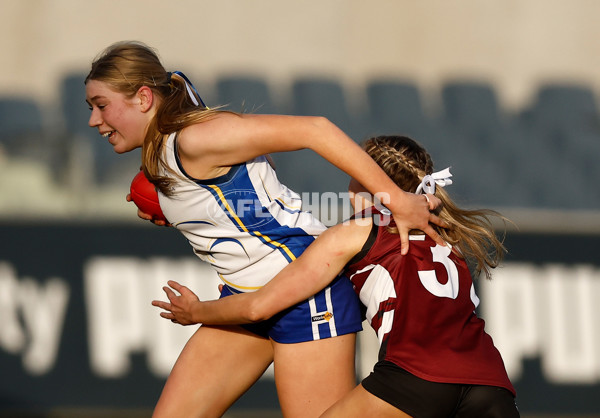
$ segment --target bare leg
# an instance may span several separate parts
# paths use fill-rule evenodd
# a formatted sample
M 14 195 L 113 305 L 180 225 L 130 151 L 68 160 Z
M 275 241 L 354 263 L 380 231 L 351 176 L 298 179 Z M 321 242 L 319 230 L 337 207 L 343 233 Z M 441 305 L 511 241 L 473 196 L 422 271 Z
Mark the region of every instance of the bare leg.
M 326 418 L 340 417 L 347 418 L 355 417 L 360 418 L 369 416 L 381 418 L 410 418 L 410 416 L 388 403 L 373 395 L 367 391 L 359 384 L 348 394 L 325 412 L 321 417 Z
M 328 408 L 345 395 L 356 385 L 354 363 L 356 334 L 348 334 L 342 336 L 315 341 L 293 344 L 280 344 L 274 342 L 275 378 L 280 403 L 283 415 L 288 418 L 299 417 L 303 418 L 318 417 Z
M 221 417 L 230 405 L 245 392 L 263 373 L 272 361 L 273 355 L 271 341 L 252 334 L 239 327 L 221 327 L 201 326 L 184 347 L 168 378 L 153 415 L 154 418 L 165 417 L 169 418 L 184 417 Z

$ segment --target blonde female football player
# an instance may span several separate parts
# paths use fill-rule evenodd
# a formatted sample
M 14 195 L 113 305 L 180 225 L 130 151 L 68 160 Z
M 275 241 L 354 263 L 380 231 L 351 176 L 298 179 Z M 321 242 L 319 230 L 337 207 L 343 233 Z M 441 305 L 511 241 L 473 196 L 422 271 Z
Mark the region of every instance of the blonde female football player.
M 431 159 L 425 150 L 408 137 L 389 136 L 373 138 L 366 142 L 366 151 L 403 190 L 434 192 L 443 202 L 440 214 L 453 228 L 439 231 L 449 245 L 444 247 L 415 230 L 408 253 L 403 256 L 397 237 L 397 229 L 385 209 L 374 207 L 372 199 L 355 179 L 350 182 L 351 199 L 357 212 L 352 220 L 331 228 L 319 236 L 302 255 L 260 290 L 251 294 L 237 295 L 217 301 L 202 302 L 187 288 L 173 281 L 164 289 L 170 302 L 154 301 L 154 305 L 167 310 L 160 315 L 181 324 L 204 323 L 213 324 L 246 323 L 265 319 L 328 284 L 344 267 L 366 309 L 366 318 L 376 332 L 380 342 L 380 355 L 372 373 L 323 415 L 327 417 L 409 417 L 511 418 L 520 416 L 514 401 L 515 391 L 506 373 L 502 359 L 474 310 L 479 303 L 465 257 L 475 262 L 477 272 L 482 271 L 489 277 L 490 269 L 497 266 L 504 252 L 503 244 L 496 237 L 488 219 L 496 212 L 481 210 L 464 210 L 457 207 L 441 187 L 451 182 L 449 171 L 434 173 Z
M 213 266 L 225 284 L 223 295 L 258 290 L 300 254 L 325 228 L 309 214 L 301 211 L 299 197 L 278 181 L 266 155 L 271 152 L 310 148 L 350 175 L 356 177 L 372 192 L 385 192 L 389 197 L 389 207 L 397 220 L 404 252 L 408 249 L 408 230 L 419 227 L 441 243 L 441 239 L 428 222 L 445 224 L 428 211 L 440 202 L 431 195 L 428 199 L 403 192 L 383 172 L 350 138 L 325 118 L 270 115 L 247 115 L 208 109 L 186 77 L 178 72 L 167 72 L 152 49 L 138 42 L 122 42 L 109 47 L 94 61 L 86 82 L 86 97 L 91 110 L 89 125 L 97 129 L 118 154 L 142 147 L 142 169 L 159 190 L 160 204 L 170 224 L 182 232 L 198 256 Z M 173 368 L 154 411 L 155 417 L 219 416 L 260 377 L 271 362 L 275 363 L 275 380 L 283 413 L 290 417 L 310 417 L 319 415 L 354 386 L 354 335 L 360 328 L 359 304 L 349 281 L 341 277 L 330 285 L 268 321 L 249 327 L 202 326 L 189 340 Z

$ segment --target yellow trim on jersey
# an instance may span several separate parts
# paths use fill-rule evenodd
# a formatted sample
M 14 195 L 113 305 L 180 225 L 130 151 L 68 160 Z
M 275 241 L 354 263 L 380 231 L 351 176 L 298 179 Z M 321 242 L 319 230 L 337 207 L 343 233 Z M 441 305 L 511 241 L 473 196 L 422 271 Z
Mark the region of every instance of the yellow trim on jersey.
M 280 198 L 275 199 L 278 201 L 284 206 L 290 209 L 295 210 L 301 210 L 301 205 L 299 206 L 292 206 L 288 204 Z
M 242 222 L 237 216 L 237 215 L 232 209 L 229 205 L 223 194 L 221 190 L 218 186 L 212 185 L 208 185 L 218 194 L 219 198 L 227 210 L 236 221 L 241 228 L 246 232 L 250 232 L 248 230 Z
M 283 249 L 290 258 L 290 259 L 295 260 L 296 258 L 295 256 L 289 249 L 286 245 L 278 242 L 271 239 L 267 236 L 257 231 L 252 231 L 254 235 L 258 236 L 262 238 L 269 243 L 272 244 L 277 247 Z
M 301 205 L 299 206 L 292 206 L 286 203 L 285 201 L 278 197 L 278 198 L 273 199 L 271 195 L 267 189 L 261 176 L 261 182 L 263 186 L 263 189 L 267 195 L 270 201 L 277 201 L 287 208 L 294 210 L 301 210 Z
M 270 194 L 266 187 L 266 186 L 262 177 L 261 175 L 260 177 L 261 183 L 263 187 L 263 189 L 267 195 L 270 201 L 273 201 L 273 199 Z
M 249 231 L 245 226 L 241 220 L 229 205 L 223 194 L 221 190 L 218 186 L 213 185 L 209 185 L 217 194 L 219 198 L 229 213 L 234 219 L 240 227 L 244 232 L 251 233 L 258 237 L 263 238 L 266 242 L 275 246 L 282 249 L 288 256 L 292 260 L 296 259 L 295 255 L 289 249 L 286 245 L 271 239 L 267 236 L 257 231 Z
M 224 283 L 231 287 L 238 289 L 245 290 L 257 290 L 261 288 L 263 287 L 261 286 L 255 287 L 243 286 L 237 285 L 233 283 L 228 281 L 224 278 L 222 274 L 218 273 L 218 275 Z

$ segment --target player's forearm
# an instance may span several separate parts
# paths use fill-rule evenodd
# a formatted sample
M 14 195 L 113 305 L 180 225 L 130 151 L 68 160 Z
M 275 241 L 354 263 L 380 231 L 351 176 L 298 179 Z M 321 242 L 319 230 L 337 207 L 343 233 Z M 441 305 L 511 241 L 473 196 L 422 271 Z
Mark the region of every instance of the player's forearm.
M 401 208 L 405 201 L 406 192 L 400 189 L 368 154 L 357 144 L 335 125 L 331 123 L 322 127 L 322 133 L 310 144 L 310 148 L 341 170 L 356 180 L 371 193 L 382 195 L 383 202 L 391 209 Z
M 211 325 L 221 325 L 244 324 L 251 323 L 256 321 L 253 317 L 253 313 L 250 307 L 250 300 L 253 294 L 240 293 L 216 300 L 208 301 L 200 301 L 193 306 L 192 313 L 193 322 Z
M 254 292 L 234 294 L 218 300 L 199 302 L 194 305 L 192 315 L 194 322 L 210 325 L 220 325 L 243 324 L 258 322 L 266 320 L 287 308 L 308 298 L 329 284 L 336 276 L 344 264 L 332 262 L 321 268 L 307 267 L 306 259 L 301 257 L 286 267 L 274 278 L 262 288 Z
M 308 298 L 327 286 L 338 274 L 352 257 L 361 249 L 371 229 L 370 225 L 359 225 L 352 222 L 348 225 L 337 225 L 323 232 L 305 251 L 300 257 L 288 265 L 264 286 L 255 292 L 235 294 L 215 301 L 199 302 L 195 304 L 193 317 L 196 322 L 215 325 L 239 324 L 256 322 L 265 320 L 287 308 Z
M 293 290 L 289 290 L 289 284 L 294 282 L 294 277 L 288 276 L 278 285 L 269 285 L 255 292 L 234 294 L 217 300 L 199 302 L 193 306 L 192 315 L 194 322 L 210 325 L 225 325 L 254 323 L 266 320 L 281 311 L 307 298 L 313 294 L 311 286 L 303 286 L 300 280 L 296 281 L 293 286 Z

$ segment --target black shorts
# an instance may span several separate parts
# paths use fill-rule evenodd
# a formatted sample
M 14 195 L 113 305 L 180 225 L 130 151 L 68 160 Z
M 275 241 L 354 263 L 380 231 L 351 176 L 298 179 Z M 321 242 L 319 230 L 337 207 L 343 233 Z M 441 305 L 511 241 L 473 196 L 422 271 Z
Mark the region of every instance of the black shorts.
M 445 417 L 468 418 L 515 418 L 520 417 L 513 394 L 505 388 L 490 386 L 430 382 L 413 375 L 400 367 L 388 361 L 381 361 L 376 364 L 372 373 L 362 381 L 362 386 L 369 392 L 415 418 L 436 418 Z

